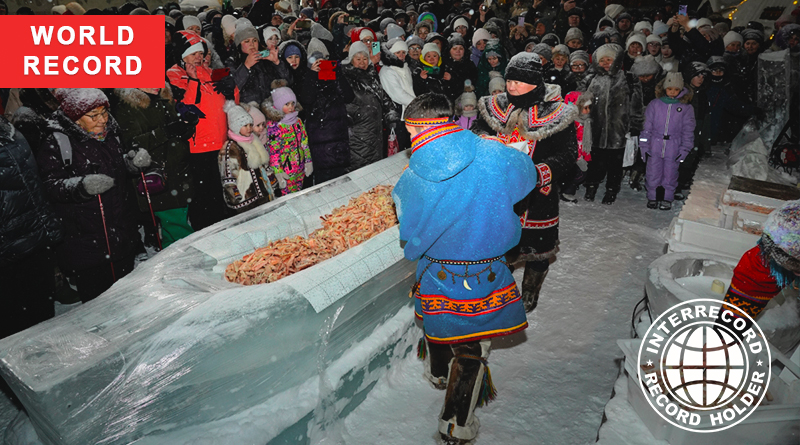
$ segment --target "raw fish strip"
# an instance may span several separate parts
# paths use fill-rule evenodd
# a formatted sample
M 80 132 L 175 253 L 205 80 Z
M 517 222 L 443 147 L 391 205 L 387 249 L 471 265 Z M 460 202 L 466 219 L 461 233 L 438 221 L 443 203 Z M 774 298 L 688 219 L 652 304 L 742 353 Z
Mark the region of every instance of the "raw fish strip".
M 264 247 L 260 248 L 227 266 L 225 273 L 226 280 L 244 285 L 260 284 L 273 282 L 337 255 L 354 246 L 358 245 L 398 223 L 391 194 L 393 186 L 377 186 L 369 191 L 351 199 L 347 205 L 334 209 L 331 214 L 322 216 L 322 227 L 310 234 L 308 238 L 297 236 L 274 241 Z

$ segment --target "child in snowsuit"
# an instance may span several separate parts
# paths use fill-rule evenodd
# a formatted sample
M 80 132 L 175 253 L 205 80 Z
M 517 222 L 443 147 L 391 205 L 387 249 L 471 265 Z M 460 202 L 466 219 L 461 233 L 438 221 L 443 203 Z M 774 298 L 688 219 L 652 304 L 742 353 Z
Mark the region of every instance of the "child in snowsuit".
M 297 101 L 294 93 L 289 87 L 281 87 L 273 90 L 270 97 L 266 99 L 262 105 L 262 110 L 269 121 L 267 127 L 268 147 L 270 155 L 269 166 L 277 179 L 282 196 L 302 190 L 304 178 L 313 174 L 313 166 L 308 141 L 308 137 L 303 122 L 298 117 Z
M 578 151 L 578 155 L 574 177 L 567 181 L 560 195 L 561 201 L 577 203 L 577 199 L 575 195 L 579 186 L 585 181 L 588 168 L 588 162 L 591 161 L 591 146 L 592 142 L 591 127 L 591 110 L 594 100 L 594 96 L 588 92 L 581 93 L 577 91 L 573 91 L 566 95 L 565 100 L 566 103 L 573 103 L 578 107 L 579 113 L 575 121 Z
M 246 109 L 232 101 L 227 101 L 223 110 L 227 113 L 228 128 L 228 140 L 219 152 L 218 161 L 224 192 L 224 197 L 228 207 L 239 212 L 247 210 L 268 201 L 269 180 L 263 177 L 260 167 L 269 164 L 269 155 L 259 139 L 253 132 L 253 119 Z
M 455 103 L 456 113 L 455 120 L 458 125 L 465 130 L 469 130 L 470 128 L 477 118 L 478 111 L 477 108 L 477 98 L 470 80 L 468 79 L 465 83 L 465 92 L 459 96 Z
M 670 72 L 656 87 L 656 99 L 649 104 L 645 113 L 645 124 L 640 136 L 640 147 L 642 158 L 646 164 L 647 207 L 653 209 L 670 210 L 678 180 L 679 163 L 684 160 L 694 146 L 695 117 L 693 108 L 691 104 L 692 94 L 684 85 L 682 73 Z M 664 187 L 664 200 L 659 203 L 656 199 L 656 191 L 659 186 Z

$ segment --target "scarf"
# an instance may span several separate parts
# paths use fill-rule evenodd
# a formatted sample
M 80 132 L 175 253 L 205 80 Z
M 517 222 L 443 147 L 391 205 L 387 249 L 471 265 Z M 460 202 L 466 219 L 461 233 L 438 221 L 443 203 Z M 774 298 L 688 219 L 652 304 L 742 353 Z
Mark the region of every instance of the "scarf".
M 592 135 L 591 114 L 587 114 L 579 113 L 578 118 L 577 116 L 576 121 L 583 125 L 582 146 L 583 151 L 587 154 L 591 154 L 592 144 Z
M 422 65 L 422 68 L 430 74 L 434 74 L 435 75 L 439 73 L 441 68 L 440 68 L 442 64 L 442 58 L 440 57 L 436 66 L 431 65 L 424 60 L 421 56 L 420 61 Z
M 543 102 L 546 91 L 544 84 L 541 84 L 526 94 L 515 96 L 508 94 L 509 101 L 517 108 L 528 109 L 539 103 Z
M 256 169 L 263 165 L 269 165 L 269 155 L 260 140 L 252 134 L 248 137 L 235 133 L 229 130 L 228 135 L 232 140 L 236 141 L 239 146 L 244 150 L 247 161 L 247 166 L 251 169 Z
M 284 114 L 284 116 L 279 123 L 283 124 L 288 125 L 293 125 L 297 122 L 298 116 L 299 111 L 295 111 L 293 112 Z
M 479 109 L 475 108 L 472 110 L 462 110 L 461 115 L 467 117 L 473 117 L 477 116 L 478 112 L 478 110 Z
M 679 102 L 679 98 L 671 98 L 667 96 L 663 96 L 659 98 L 663 103 L 668 104 L 675 104 Z

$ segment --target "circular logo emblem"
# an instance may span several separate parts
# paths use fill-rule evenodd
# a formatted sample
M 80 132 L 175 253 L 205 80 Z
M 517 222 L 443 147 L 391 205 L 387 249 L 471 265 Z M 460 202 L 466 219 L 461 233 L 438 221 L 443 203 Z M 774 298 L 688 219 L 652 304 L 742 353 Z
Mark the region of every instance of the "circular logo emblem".
M 765 395 L 771 376 L 771 356 L 764 334 L 752 319 L 731 304 L 711 299 L 695 299 L 673 306 L 654 321 L 643 338 L 638 357 L 638 376 L 641 388 L 651 407 L 663 418 L 674 426 L 690 431 L 706 433 L 724 430 L 741 422 L 755 410 Z
M 682 110 L 681 106 L 680 108 L 679 106 L 677 109 L 678 112 L 681 112 Z

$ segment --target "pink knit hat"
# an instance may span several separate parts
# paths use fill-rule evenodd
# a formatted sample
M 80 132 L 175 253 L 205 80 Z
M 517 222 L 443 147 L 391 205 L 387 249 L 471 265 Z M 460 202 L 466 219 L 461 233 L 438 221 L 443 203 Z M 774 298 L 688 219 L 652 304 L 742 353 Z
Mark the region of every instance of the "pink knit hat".
M 90 111 L 101 106 L 107 109 L 110 107 L 107 96 L 101 90 L 93 88 L 60 88 L 55 90 L 54 94 L 60 105 L 61 110 L 73 121 L 77 121 L 83 116 Z
M 249 107 L 247 110 L 253 120 L 253 125 L 256 126 L 261 123 L 266 122 L 266 119 L 263 113 L 259 109 L 259 105 L 255 102 L 251 102 L 247 104 Z
M 285 87 L 281 87 L 273 90 L 271 93 L 272 98 L 275 109 L 280 110 L 284 107 L 283 106 L 290 102 L 296 102 L 296 97 L 294 93 L 291 88 Z

